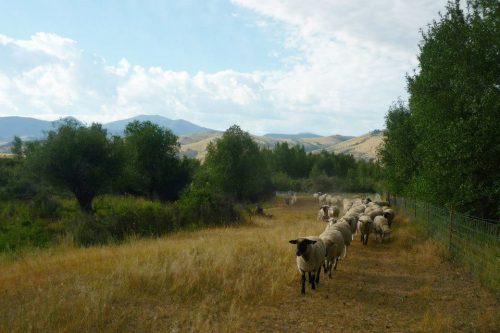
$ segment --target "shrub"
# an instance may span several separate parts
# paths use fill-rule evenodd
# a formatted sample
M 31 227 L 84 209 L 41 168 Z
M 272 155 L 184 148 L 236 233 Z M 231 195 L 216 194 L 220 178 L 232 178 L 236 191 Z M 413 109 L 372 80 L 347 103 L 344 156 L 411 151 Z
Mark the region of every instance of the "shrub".
M 180 220 L 183 225 L 189 224 L 196 225 L 221 225 L 241 220 L 241 212 L 236 209 L 233 201 L 230 197 L 226 196 L 219 192 L 211 190 L 206 187 L 199 187 L 191 186 L 188 190 L 184 192 L 179 201 L 176 203 Z

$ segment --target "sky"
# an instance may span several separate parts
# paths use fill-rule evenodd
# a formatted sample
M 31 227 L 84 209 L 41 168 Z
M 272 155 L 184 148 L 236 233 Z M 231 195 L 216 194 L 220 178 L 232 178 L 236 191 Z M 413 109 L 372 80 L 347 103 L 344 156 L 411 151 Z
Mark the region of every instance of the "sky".
M 444 10 L 446 0 L 315 0 L 181 0 L 159 1 L 143 0 L 73 1 L 20 1 L 0 0 L 0 116 L 25 116 L 48 120 L 71 116 L 86 122 L 107 122 L 143 114 L 161 115 L 173 119 L 184 119 L 208 128 L 224 130 L 235 123 L 253 134 L 311 132 L 323 135 L 359 135 L 384 126 L 384 117 L 391 104 L 399 98 L 407 99 L 405 74 L 418 70 L 418 44 L 421 39 L 420 29 L 424 28 Z

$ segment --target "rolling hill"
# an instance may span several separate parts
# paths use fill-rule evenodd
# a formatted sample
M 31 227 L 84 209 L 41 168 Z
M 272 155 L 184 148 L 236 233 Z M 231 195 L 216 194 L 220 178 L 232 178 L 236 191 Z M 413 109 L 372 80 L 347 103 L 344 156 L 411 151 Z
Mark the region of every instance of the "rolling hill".
M 376 155 L 378 147 L 383 143 L 383 131 L 376 130 L 369 133 L 343 141 L 324 149 L 330 152 L 334 152 L 337 154 L 349 154 L 353 155 L 356 159 L 363 159 L 367 160 L 372 159 L 376 159 Z
M 340 154 L 350 154 L 359 159 L 363 159 L 367 160 L 376 158 L 376 150 L 382 142 L 383 136 L 383 131 L 372 131 L 372 132 L 356 137 L 343 136 L 337 135 L 321 137 L 312 137 L 300 138 L 295 135 L 285 136 L 281 138 L 277 138 L 266 136 L 257 136 L 253 135 L 253 139 L 262 147 L 273 148 L 277 142 L 286 142 L 290 145 L 302 145 L 307 152 L 319 153 L 323 150 Z M 206 148 L 209 143 L 222 136 L 222 132 L 215 132 L 211 133 L 205 133 L 194 136 L 183 136 L 180 138 L 181 148 L 181 154 L 191 157 L 202 159 L 206 156 Z
M 27 140 L 39 139 L 44 137 L 45 133 L 58 127 L 58 125 L 65 121 L 71 120 L 80 123 L 76 118 L 70 117 L 61 118 L 60 120 L 52 121 L 47 121 L 34 118 L 26 117 L 10 116 L 12 117 L 0 117 L 0 142 L 5 143 L 10 142 L 15 135 Z
M 157 115 L 139 115 L 131 118 L 115 121 L 107 123 L 102 126 L 107 129 L 110 134 L 118 135 L 122 135 L 124 130 L 128 123 L 135 121 L 150 121 L 163 127 L 170 129 L 174 134 L 179 135 L 185 135 L 194 133 L 207 132 L 216 132 L 213 130 L 208 128 L 202 127 L 182 119 L 178 119 L 174 120 L 161 116 Z
M 352 154 L 357 159 L 371 159 L 376 157 L 376 149 L 382 141 L 383 135 L 381 131 L 373 131 L 364 135 L 357 137 L 337 135 L 325 136 L 320 136 L 313 133 L 284 134 L 278 133 L 272 133 L 261 136 L 252 135 L 254 139 L 261 147 L 272 148 L 279 142 L 287 142 L 290 146 L 297 145 L 302 145 L 306 152 L 312 152 L 317 153 L 323 150 L 331 151 L 338 153 Z M 142 115 L 134 117 L 103 124 L 110 134 L 122 135 L 125 128 L 128 123 L 135 120 L 142 121 L 150 121 L 164 127 L 168 128 L 178 135 L 181 146 L 181 155 L 200 159 L 204 159 L 208 144 L 214 140 L 222 136 L 222 132 L 203 127 L 182 119 L 173 120 L 168 118 L 156 115 Z M 25 117 L 0 117 L 0 153 L 10 153 L 11 143 L 14 136 L 20 136 L 24 141 L 43 139 L 47 131 L 55 129 L 62 121 L 72 120 L 82 124 L 79 120 L 69 117 L 54 121 L 47 121 Z

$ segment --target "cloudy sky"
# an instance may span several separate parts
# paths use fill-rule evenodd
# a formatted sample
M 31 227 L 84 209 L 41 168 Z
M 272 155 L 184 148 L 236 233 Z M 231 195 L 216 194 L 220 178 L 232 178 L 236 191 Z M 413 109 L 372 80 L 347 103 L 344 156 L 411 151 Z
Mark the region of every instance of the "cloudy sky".
M 324 135 L 338 134 L 358 135 L 383 126 L 384 116 L 390 104 L 399 97 L 406 98 L 405 75 L 417 68 L 419 30 L 432 21 L 445 6 L 445 0 L 314 0 L 181 0 L 159 1 L 133 0 L 87 1 L 0 1 L 0 116 L 29 116 L 52 121 L 70 115 L 87 122 L 106 122 L 142 114 L 157 114 L 174 119 L 181 118 L 209 128 L 223 130 L 235 123 L 254 134 L 312 132 Z

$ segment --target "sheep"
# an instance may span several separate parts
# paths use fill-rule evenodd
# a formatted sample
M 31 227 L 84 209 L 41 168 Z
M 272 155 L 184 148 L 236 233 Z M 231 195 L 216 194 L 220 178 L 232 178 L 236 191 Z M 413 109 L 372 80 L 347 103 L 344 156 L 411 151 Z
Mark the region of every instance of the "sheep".
M 340 206 L 342 202 L 342 199 L 338 196 L 327 196 L 327 203 L 331 206 Z
M 359 214 L 363 213 L 365 211 L 366 207 L 366 206 L 362 204 L 360 205 L 352 206 L 349 210 L 348 212 L 353 212 Z
M 365 214 L 369 216 L 373 221 L 376 216 L 380 216 L 383 215 L 383 209 L 379 206 L 370 206 L 372 207 L 368 207 L 365 211 Z
M 390 204 L 386 201 L 376 201 L 375 203 L 380 206 L 386 206 L 390 207 Z
M 323 194 L 319 196 L 318 199 L 320 205 L 325 205 L 326 203 L 326 198 L 328 194 Z
M 369 236 L 372 231 L 373 227 L 373 222 L 371 218 L 367 215 L 361 215 L 358 220 L 358 230 L 361 236 L 359 237 L 361 237 L 360 241 L 361 241 L 363 245 L 367 245 Z
M 383 209 L 383 216 L 387 218 L 389 226 L 390 227 L 392 226 L 392 222 L 393 222 L 395 215 L 394 210 L 390 208 L 387 208 Z
M 331 219 L 328 224 L 327 228 L 335 229 L 340 231 L 343 237 L 346 247 L 350 247 L 349 246 L 352 240 L 352 234 L 350 225 L 344 220 L 341 220 L 337 222 L 333 219 Z
M 348 199 L 344 199 L 343 202 L 343 212 L 346 212 L 352 207 L 353 203 L 352 201 Z
M 325 245 L 325 250 L 326 248 L 324 267 L 325 275 L 328 271 L 329 278 L 332 278 L 332 266 L 335 270 L 339 259 L 344 258 L 346 253 L 346 248 L 342 234 L 339 230 L 334 229 L 327 227 L 323 233 L 319 235 L 319 237 Z
M 324 242 L 318 237 L 310 236 L 308 237 L 295 239 L 288 242 L 292 244 L 296 244 L 296 260 L 298 269 L 301 275 L 301 294 L 305 295 L 305 283 L 306 279 L 305 274 L 307 271 L 309 278 L 309 282 L 313 290 L 315 290 L 316 284 L 319 282 L 321 267 L 325 259 L 326 253 L 326 248 Z
M 343 221 L 347 222 L 350 227 L 350 229 L 352 234 L 352 238 L 353 240 L 357 227 L 357 217 L 354 216 L 349 214 L 345 214 L 340 220 L 340 221 L 344 220 Z
M 317 198 L 323 193 L 319 192 L 317 192 L 313 194 L 313 196 L 315 199 L 319 199 Z
M 383 216 L 376 216 L 373 223 L 375 231 L 376 237 L 378 240 L 379 238 L 380 243 L 383 243 L 386 237 L 390 239 L 391 235 L 391 230 L 388 224 L 388 219 Z
M 338 207 L 334 206 L 330 206 L 328 210 L 328 217 L 331 218 L 333 217 L 336 218 L 339 216 L 340 211 Z
M 317 219 L 318 220 L 328 220 L 329 210 L 329 206 L 325 205 L 324 205 L 318 210 Z
M 289 191 L 285 198 L 285 204 L 288 205 L 294 205 L 297 200 L 296 193 L 291 191 Z

